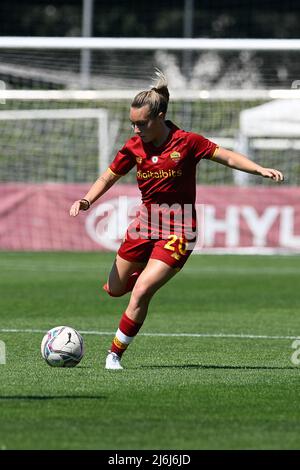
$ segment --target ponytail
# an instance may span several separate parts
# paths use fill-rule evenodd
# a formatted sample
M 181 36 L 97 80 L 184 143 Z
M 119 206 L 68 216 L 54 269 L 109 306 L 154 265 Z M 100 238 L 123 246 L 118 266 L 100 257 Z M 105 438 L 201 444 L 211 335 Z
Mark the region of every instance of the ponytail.
M 150 110 L 150 117 L 153 118 L 157 116 L 162 111 L 165 115 L 168 107 L 169 97 L 169 93 L 167 80 L 164 74 L 159 69 L 155 69 L 155 73 L 157 77 L 157 80 L 154 86 L 149 90 L 143 91 L 137 94 L 131 103 L 131 107 L 138 108 L 148 105 Z

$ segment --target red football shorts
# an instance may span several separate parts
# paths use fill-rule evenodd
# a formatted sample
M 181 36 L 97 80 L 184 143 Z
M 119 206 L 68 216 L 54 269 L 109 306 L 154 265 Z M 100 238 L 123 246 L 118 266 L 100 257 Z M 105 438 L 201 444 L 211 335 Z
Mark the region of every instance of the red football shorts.
M 184 239 L 174 234 L 169 236 L 168 239 L 149 239 L 141 238 L 135 239 L 131 238 L 127 231 L 126 235 L 118 251 L 118 255 L 125 260 L 132 262 L 147 263 L 149 259 L 157 259 L 162 261 L 173 268 L 180 270 L 186 262 L 193 250 Z M 190 245 L 194 245 L 193 241 Z

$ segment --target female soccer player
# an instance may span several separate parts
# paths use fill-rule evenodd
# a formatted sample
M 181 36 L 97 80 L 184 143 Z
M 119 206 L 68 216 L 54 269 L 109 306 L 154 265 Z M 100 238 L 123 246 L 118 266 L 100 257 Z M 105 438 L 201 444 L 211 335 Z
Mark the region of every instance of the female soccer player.
M 86 210 L 114 184 L 135 166 L 137 167 L 137 182 L 143 198 L 139 216 L 129 227 L 118 252 L 107 282 L 103 287 L 109 295 L 117 297 L 132 291 L 129 303 L 121 318 L 116 334 L 106 359 L 105 369 L 124 369 L 120 363 L 122 355 L 141 327 L 146 317 L 150 300 L 156 292 L 182 268 L 192 251 L 196 235 L 196 215 L 195 206 L 196 184 L 196 165 L 203 158 L 249 173 L 271 179 L 277 182 L 284 181 L 281 171 L 260 166 L 241 154 L 225 149 L 212 142 L 200 135 L 182 130 L 171 122 L 165 120 L 169 98 L 167 81 L 163 73 L 157 71 L 158 82 L 151 89 L 138 93 L 131 104 L 130 119 L 135 135 L 126 142 L 109 167 L 96 181 L 84 197 L 74 202 L 70 210 L 70 216 L 77 216 L 80 210 Z

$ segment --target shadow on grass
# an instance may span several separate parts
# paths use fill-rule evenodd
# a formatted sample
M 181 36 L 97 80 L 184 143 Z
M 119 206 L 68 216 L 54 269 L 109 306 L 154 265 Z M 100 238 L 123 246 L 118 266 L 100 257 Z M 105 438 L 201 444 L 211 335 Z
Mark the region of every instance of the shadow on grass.
M 210 364 L 212 365 L 194 364 L 183 364 L 181 365 L 171 364 L 169 365 L 150 365 L 140 366 L 143 368 L 148 368 L 153 369 L 158 368 L 167 368 L 190 369 L 211 369 L 232 370 L 298 370 L 296 366 L 260 366 L 226 365 L 216 365 Z
M 77 399 L 98 400 L 103 400 L 107 398 L 106 396 L 99 396 L 77 395 L 59 395 L 55 396 L 37 395 L 11 395 L 3 396 L 5 395 L 0 396 L 0 402 L 6 400 L 58 400 L 56 399 L 63 400 Z

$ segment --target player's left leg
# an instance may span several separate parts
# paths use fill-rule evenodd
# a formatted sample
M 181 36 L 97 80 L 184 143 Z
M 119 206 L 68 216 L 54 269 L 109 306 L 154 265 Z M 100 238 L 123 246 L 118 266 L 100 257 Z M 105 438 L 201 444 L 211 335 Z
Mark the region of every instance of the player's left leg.
M 116 258 L 114 262 L 106 284 L 102 287 L 110 296 L 115 297 L 119 297 L 132 290 L 135 283 L 138 277 L 144 268 L 146 263 L 135 262 L 124 259 L 117 254 Z
M 140 274 L 146 265 L 150 256 L 153 246 L 152 241 L 141 237 L 136 239 L 131 237 L 128 231 L 121 244 L 107 282 L 103 287 L 106 292 L 113 297 L 119 297 L 132 290 Z

